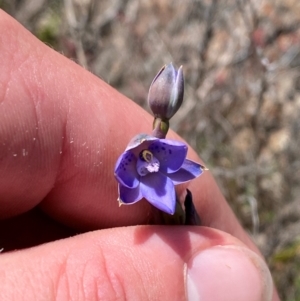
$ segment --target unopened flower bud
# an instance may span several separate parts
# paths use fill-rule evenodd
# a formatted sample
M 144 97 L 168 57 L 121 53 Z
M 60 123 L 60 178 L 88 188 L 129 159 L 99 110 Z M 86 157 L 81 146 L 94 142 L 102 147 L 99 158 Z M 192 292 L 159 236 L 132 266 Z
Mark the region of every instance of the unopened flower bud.
M 170 63 L 162 68 L 156 76 L 151 84 L 148 95 L 148 101 L 150 108 L 155 116 L 163 120 L 168 120 L 175 114 L 182 104 L 184 91 L 184 81 L 182 69 L 182 65 L 177 71 L 174 67 L 172 63 Z

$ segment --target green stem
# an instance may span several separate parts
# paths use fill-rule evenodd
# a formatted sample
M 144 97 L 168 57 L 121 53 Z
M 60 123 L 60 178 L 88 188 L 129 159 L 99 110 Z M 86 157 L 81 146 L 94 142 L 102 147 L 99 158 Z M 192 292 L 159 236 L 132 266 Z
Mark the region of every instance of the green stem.
M 154 120 L 153 124 L 153 128 L 152 135 L 160 139 L 164 139 L 166 137 L 169 127 L 169 121 L 167 120 L 163 120 L 160 118 L 156 117 Z

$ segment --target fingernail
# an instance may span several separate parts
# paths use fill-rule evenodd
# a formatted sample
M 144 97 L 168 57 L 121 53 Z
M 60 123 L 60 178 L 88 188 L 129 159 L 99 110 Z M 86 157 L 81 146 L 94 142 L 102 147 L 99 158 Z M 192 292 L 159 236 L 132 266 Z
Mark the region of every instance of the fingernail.
M 272 299 L 273 289 L 272 278 L 268 268 L 262 259 L 255 253 L 246 248 L 235 246 L 217 246 L 203 250 L 191 258 L 186 267 L 186 288 L 187 300 L 192 301 L 206 301 L 210 300 L 219 301 L 240 301 L 268 301 Z

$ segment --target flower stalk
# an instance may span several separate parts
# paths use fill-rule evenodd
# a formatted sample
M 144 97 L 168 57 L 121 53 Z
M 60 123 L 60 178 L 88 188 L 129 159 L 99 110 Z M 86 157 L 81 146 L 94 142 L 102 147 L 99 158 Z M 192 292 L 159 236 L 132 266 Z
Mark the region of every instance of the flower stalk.
M 200 164 L 186 158 L 188 149 L 186 144 L 178 141 L 166 139 L 169 128 L 169 121 L 182 105 L 184 92 L 184 80 L 182 66 L 177 71 L 171 62 L 162 68 L 155 77 L 150 86 L 148 97 L 148 102 L 151 110 L 154 116 L 153 130 L 151 135 L 143 134 L 139 134 L 131 140 L 124 152 L 117 161 L 114 174 L 118 182 L 119 192 L 119 196 L 118 200 L 120 204 L 133 204 L 144 198 L 156 208 L 160 210 L 164 224 L 176 224 L 199 225 L 200 219 L 194 206 L 192 197 L 192 193 L 188 189 L 184 204 L 181 203 L 176 195 L 175 186 L 193 179 L 200 176 L 206 168 Z
M 153 129 L 152 134 L 154 137 L 161 138 L 161 139 L 166 137 L 167 133 L 169 129 L 169 121 L 167 120 L 162 120 L 161 118 L 157 117 L 154 120 L 153 125 Z

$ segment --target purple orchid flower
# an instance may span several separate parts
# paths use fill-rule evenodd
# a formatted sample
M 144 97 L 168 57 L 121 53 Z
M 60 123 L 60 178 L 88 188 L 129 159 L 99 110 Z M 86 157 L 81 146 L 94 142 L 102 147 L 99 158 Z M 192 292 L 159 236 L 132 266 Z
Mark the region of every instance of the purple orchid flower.
M 201 175 L 204 169 L 203 166 L 186 158 L 188 148 L 186 144 L 175 140 L 161 139 L 145 134 L 140 134 L 133 138 L 124 152 L 117 161 L 115 168 L 115 176 L 119 184 L 119 199 L 120 204 L 133 204 L 144 198 L 155 207 L 169 214 L 175 214 L 176 197 L 174 185 L 189 181 Z

